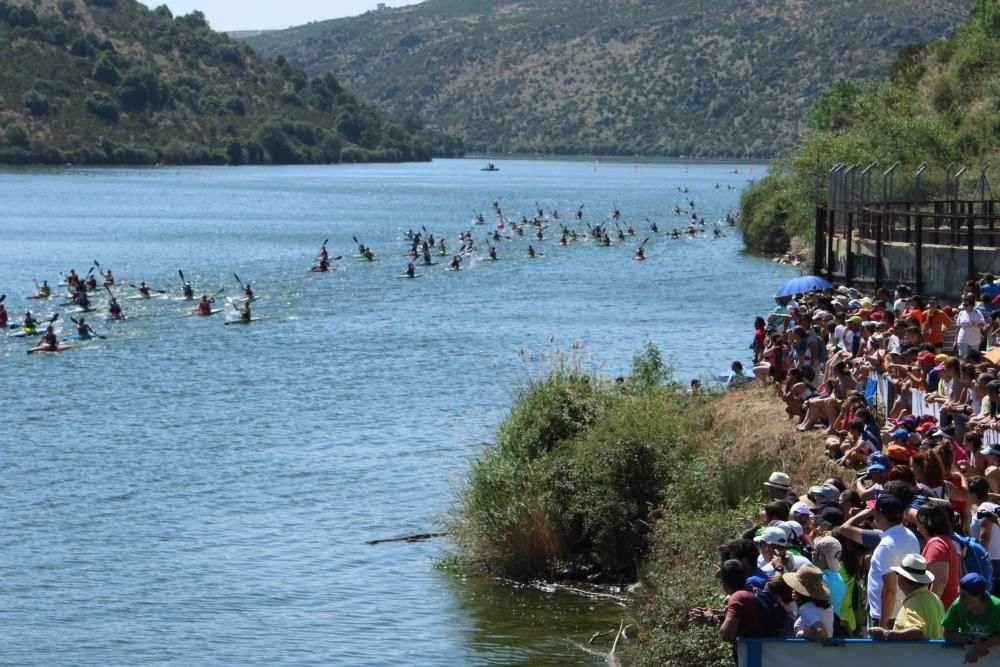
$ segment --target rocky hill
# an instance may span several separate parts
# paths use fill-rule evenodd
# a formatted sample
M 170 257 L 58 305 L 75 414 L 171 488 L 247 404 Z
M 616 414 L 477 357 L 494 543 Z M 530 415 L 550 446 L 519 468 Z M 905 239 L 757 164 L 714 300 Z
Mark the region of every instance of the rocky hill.
M 473 151 L 757 157 L 769 156 L 794 146 L 804 109 L 838 76 L 860 79 L 882 76 L 900 48 L 910 43 L 930 41 L 947 34 L 966 16 L 974 0 L 576 0 L 426 0 L 422 4 L 259 34 L 246 40 L 262 55 L 283 55 L 315 76 L 330 71 L 359 94 L 401 117 L 416 115 L 435 128 L 462 137 Z
M 861 85 L 842 79 L 823 92 L 803 117 L 807 128 L 794 151 L 771 161 L 767 176 L 742 192 L 740 220 L 748 247 L 763 252 L 784 252 L 792 238 L 813 238 L 817 175 L 823 184 L 825 171 L 838 162 L 868 164 L 874 161 L 885 167 L 899 161 L 897 175 L 911 175 L 923 163 L 927 165 L 921 183 L 925 196 L 942 196 L 946 191 L 945 176 L 949 163 L 968 168 L 970 174 L 963 182 L 962 196 L 975 198 L 982 166 L 1000 161 L 1000 25 L 1000 0 L 977 0 L 971 12 L 950 38 L 910 46 L 900 51 L 886 71 L 888 81 Z M 908 176 L 899 176 L 896 187 L 906 187 Z
M 166 5 L 153 10 L 133 0 L 0 0 L 0 163 L 173 164 L 310 163 L 318 162 L 426 160 L 435 155 L 461 153 L 461 143 L 425 129 L 412 119 L 406 126 L 344 89 L 332 74 L 311 78 L 283 58 L 271 60 L 256 55 L 250 47 L 211 30 L 200 12 L 174 18 Z

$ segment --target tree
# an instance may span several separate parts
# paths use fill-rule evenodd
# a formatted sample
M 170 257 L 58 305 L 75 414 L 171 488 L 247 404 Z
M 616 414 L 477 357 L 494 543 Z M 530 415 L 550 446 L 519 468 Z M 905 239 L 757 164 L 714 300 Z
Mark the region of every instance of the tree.
M 165 100 L 165 91 L 157 75 L 149 67 L 141 66 L 132 69 L 125 75 L 116 89 L 116 93 L 124 109 L 140 109 L 144 108 L 159 109 Z
M 115 99 L 106 93 L 102 92 L 96 92 L 89 94 L 85 101 L 85 110 L 102 118 L 112 124 L 117 123 L 120 113 L 118 104 Z

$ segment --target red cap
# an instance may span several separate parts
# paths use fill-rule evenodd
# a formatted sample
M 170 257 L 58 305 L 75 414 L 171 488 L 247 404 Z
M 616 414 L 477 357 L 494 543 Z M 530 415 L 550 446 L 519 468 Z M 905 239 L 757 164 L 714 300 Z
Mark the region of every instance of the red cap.
M 917 356 L 917 362 L 935 362 L 935 356 L 933 353 L 925 351 Z
M 862 309 L 858 311 L 857 311 L 856 315 L 864 319 L 869 317 L 873 314 L 870 310 L 866 309 Z
M 871 319 L 874 320 L 881 321 L 883 318 L 883 313 L 878 311 L 871 313 Z
M 934 422 L 926 421 L 916 428 L 916 432 L 922 434 L 930 429 L 935 426 Z

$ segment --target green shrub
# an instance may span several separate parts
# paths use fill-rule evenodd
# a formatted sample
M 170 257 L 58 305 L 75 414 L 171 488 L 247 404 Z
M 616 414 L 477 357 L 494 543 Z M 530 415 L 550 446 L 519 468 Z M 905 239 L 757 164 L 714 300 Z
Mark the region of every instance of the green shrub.
M 117 101 L 106 93 L 100 92 L 94 92 L 87 96 L 85 103 L 85 110 L 103 119 L 112 124 L 118 123 L 120 110 Z
M 48 98 L 45 95 L 33 89 L 25 93 L 22 99 L 22 106 L 27 109 L 35 116 L 43 116 L 48 114 L 50 110 L 50 106 Z
M 30 149 L 30 141 L 28 131 L 25 125 L 19 119 L 9 124 L 4 130 L 4 139 L 7 145 L 13 148 Z
M 111 85 L 116 85 L 120 80 L 120 74 L 112 56 L 106 52 L 102 52 L 97 58 L 91 75 L 94 80 Z

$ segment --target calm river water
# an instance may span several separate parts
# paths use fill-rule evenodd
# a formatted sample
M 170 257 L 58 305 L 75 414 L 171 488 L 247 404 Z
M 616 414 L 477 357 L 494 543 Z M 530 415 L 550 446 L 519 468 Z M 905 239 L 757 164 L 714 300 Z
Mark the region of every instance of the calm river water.
M 235 272 L 261 295 L 251 326 L 223 326 L 221 315 L 209 318 L 184 318 L 190 304 L 168 299 L 123 301 L 129 321 L 96 327 L 106 338 L 57 355 L 28 355 L 26 339 L 0 338 L 0 395 L 5 445 L 1 449 L 0 664 L 28 665 L 578 664 L 592 659 L 578 648 L 595 632 L 617 626 L 621 609 L 438 572 L 432 565 L 451 547 L 446 540 L 366 546 L 367 540 L 436 529 L 470 460 L 489 440 L 519 380 L 539 371 L 541 357 L 581 341 L 584 361 L 612 375 L 625 370 L 647 336 L 676 357 L 680 378 L 725 372 L 732 358 L 745 358 L 754 315 L 769 308 L 768 292 L 796 272 L 740 253 L 741 242 L 728 227 L 726 238 L 713 238 L 711 224 L 737 208 L 738 190 L 764 166 L 594 163 L 594 162 L 498 161 L 499 172 L 481 172 L 479 160 L 435 161 L 433 164 L 270 168 L 68 169 L 0 172 L 0 290 L 12 315 L 61 311 L 56 302 L 26 302 L 35 278 L 55 284 L 70 267 L 83 274 L 97 261 L 114 271 L 123 297 L 134 291 L 123 285 L 145 281 L 179 295 L 179 268 L 199 291 L 237 293 Z M 397 280 L 405 265 L 402 231 L 425 227 L 456 249 L 458 231 L 473 228 L 479 242 L 495 221 L 488 209 L 498 198 L 508 218 L 533 213 L 536 203 L 570 223 L 579 205 L 591 224 L 621 206 L 623 222 L 635 225 L 637 237 L 609 248 L 530 241 L 544 257 L 526 258 L 527 239 L 497 243 L 500 261 L 468 260 L 460 272 L 444 271 L 444 263 L 421 270 L 423 280 Z M 672 212 L 692 201 L 709 222 L 707 237 L 673 240 L 662 233 L 687 221 Z M 309 274 L 308 268 L 325 238 L 339 271 Z M 359 264 L 352 236 L 370 246 L 383 261 Z M 630 261 L 635 247 L 648 236 L 646 262 Z M 472 227 L 473 211 L 487 211 L 487 227 Z M 646 220 L 657 222 L 661 235 L 652 235 Z

